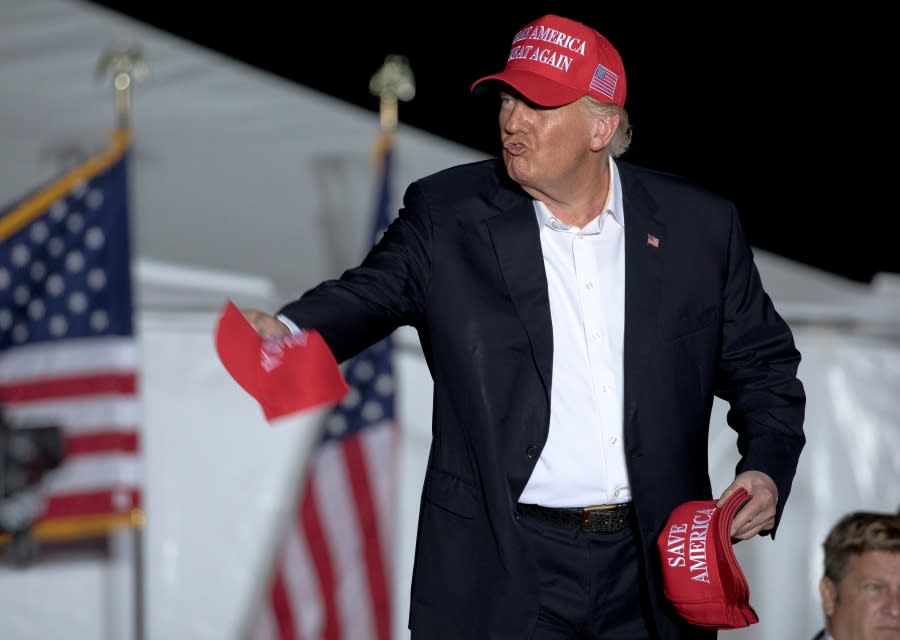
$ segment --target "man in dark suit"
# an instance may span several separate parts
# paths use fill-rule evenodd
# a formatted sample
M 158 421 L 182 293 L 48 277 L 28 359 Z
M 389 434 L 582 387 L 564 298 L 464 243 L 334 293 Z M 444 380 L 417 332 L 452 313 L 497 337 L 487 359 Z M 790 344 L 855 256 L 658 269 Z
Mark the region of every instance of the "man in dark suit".
M 625 102 L 626 78 L 620 55 L 603 35 L 580 23 L 548 14 L 517 32 L 505 69 L 472 85 L 498 94 L 502 157 L 455 167 L 415 181 L 407 189 L 400 214 L 361 265 L 310 290 L 272 315 L 248 308 L 242 312 L 263 337 L 309 328 L 318 330 L 340 362 L 406 324 L 416 328 L 434 382 L 432 440 L 420 508 L 409 623 L 414 640 L 698 639 L 715 637 L 715 632 L 686 625 L 664 597 L 656 540 L 673 508 L 686 501 L 712 498 L 707 456 L 709 420 L 715 396 L 731 403 L 728 418 L 741 456 L 734 479 L 719 499 L 744 486 L 752 497 L 731 524 L 734 539 L 775 533 L 803 445 L 804 390 L 796 375 L 800 358 L 790 331 L 764 291 L 734 205 L 686 180 L 618 161 L 632 140 Z
M 858 511 L 844 515 L 830 530 L 823 544 L 824 556 L 824 571 L 819 586 L 822 608 L 827 625 L 812 640 L 900 640 L 900 513 Z

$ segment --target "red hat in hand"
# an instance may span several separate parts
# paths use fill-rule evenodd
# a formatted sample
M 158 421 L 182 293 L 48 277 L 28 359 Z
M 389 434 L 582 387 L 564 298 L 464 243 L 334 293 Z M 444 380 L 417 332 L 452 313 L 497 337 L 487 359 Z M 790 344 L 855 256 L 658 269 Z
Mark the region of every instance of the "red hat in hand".
M 216 324 L 215 343 L 217 352 L 222 363 L 238 384 L 259 402 L 267 420 L 271 421 L 283 416 L 328 403 L 338 402 L 349 389 L 329 348 L 319 333 L 312 330 L 304 330 L 300 334 L 265 338 L 261 337 L 232 302 L 227 301 Z
M 731 629 L 742 628 L 758 622 L 758 617 L 749 602 L 749 586 L 734 553 L 730 533 L 730 528 L 735 514 L 751 497 L 744 488 L 739 488 L 730 495 L 721 508 L 716 508 L 716 500 L 686 502 L 673 511 L 657 540 L 661 560 L 665 594 L 681 617 L 696 626 L 715 629 Z

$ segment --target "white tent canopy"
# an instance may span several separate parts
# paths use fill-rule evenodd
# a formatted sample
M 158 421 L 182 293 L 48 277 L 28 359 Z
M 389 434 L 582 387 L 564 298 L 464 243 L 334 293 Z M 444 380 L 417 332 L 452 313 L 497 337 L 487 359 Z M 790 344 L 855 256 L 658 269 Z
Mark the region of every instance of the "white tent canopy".
M 115 117 L 110 79 L 94 76 L 104 49 L 127 42 L 141 48 L 151 75 L 133 90 L 132 218 L 144 366 L 146 512 L 144 638 L 237 639 L 249 616 L 278 525 L 292 507 L 299 461 L 308 449 L 318 415 L 305 415 L 273 429 L 221 368 L 212 349 L 211 324 L 224 299 L 270 309 L 324 278 L 335 275 L 360 257 L 370 234 L 374 180 L 370 149 L 379 132 L 378 115 L 283 80 L 99 8 L 73 0 L 1 0 L 0 19 L 0 207 L 57 175 L 63 164 L 102 148 Z M 880 275 L 872 285 L 861 285 L 758 250 L 760 270 L 777 307 L 795 327 L 804 362 L 800 371 L 809 392 L 808 444 L 778 541 L 754 541 L 739 547 L 761 623 L 727 638 L 809 637 L 821 624 L 815 593 L 819 544 L 828 526 L 843 512 L 857 508 L 896 509 L 900 500 L 900 291 L 895 274 Z M 51 637 L 128 639 L 132 636 L 127 590 L 114 590 L 123 570 L 80 558 L 45 563 L 23 572 L 0 567 L 0 611 L 5 637 L 26 640 Z M 430 382 L 411 333 L 400 332 L 401 342 L 411 346 L 399 355 L 404 491 L 396 574 L 396 639 L 404 638 L 412 536 L 430 430 Z M 478 159 L 482 154 L 401 124 L 396 141 L 395 203 L 409 181 L 447 166 Z M 718 412 L 711 445 L 716 490 L 723 489 L 734 469 L 733 437 Z

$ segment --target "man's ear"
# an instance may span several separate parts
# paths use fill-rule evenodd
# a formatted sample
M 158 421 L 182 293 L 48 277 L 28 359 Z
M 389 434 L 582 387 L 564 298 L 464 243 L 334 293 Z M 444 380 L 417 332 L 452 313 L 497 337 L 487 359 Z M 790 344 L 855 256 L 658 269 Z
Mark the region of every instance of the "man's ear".
M 593 150 L 598 151 L 609 145 L 618 127 L 620 119 L 619 114 L 610 114 L 610 115 L 595 118 L 594 130 L 591 147 Z
M 825 576 L 820 580 L 819 587 L 822 608 L 824 613 L 827 617 L 831 617 L 834 613 L 837 601 L 837 587 L 829 577 Z

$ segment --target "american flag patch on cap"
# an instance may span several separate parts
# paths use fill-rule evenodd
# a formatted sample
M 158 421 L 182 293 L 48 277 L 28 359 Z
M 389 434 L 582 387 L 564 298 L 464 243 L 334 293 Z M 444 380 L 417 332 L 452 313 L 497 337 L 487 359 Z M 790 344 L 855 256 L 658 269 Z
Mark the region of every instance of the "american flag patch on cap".
M 613 99 L 618 79 L 618 75 L 608 69 L 599 63 L 590 81 L 590 89 L 598 91 L 609 99 Z

